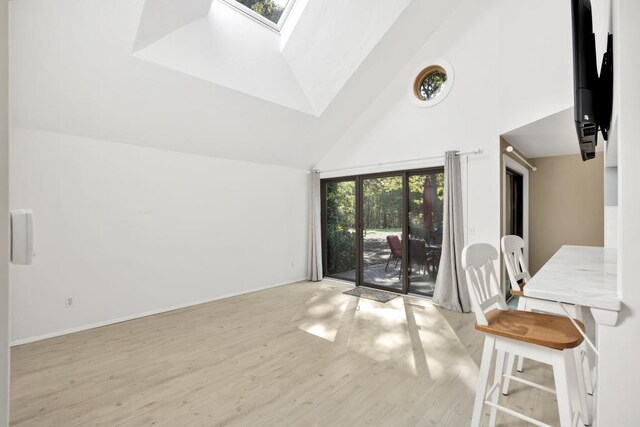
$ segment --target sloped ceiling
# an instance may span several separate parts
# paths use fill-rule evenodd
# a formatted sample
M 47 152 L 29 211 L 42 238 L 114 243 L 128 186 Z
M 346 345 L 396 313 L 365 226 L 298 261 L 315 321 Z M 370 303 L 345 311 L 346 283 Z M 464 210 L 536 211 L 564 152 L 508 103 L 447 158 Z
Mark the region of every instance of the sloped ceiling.
M 245 50 L 244 62 L 234 63 L 230 66 L 248 85 L 271 87 L 271 83 L 261 76 L 292 73 L 296 84 L 288 87 L 300 96 L 298 105 L 271 99 L 263 93 L 253 95 L 252 90 L 239 90 L 230 83 L 220 83 L 194 72 L 143 56 L 161 45 L 174 43 L 186 33 L 203 33 L 195 27 L 204 26 L 213 32 L 221 29 L 202 24 L 222 5 L 216 0 L 206 16 L 199 18 L 207 4 L 199 0 L 183 0 L 190 8 L 174 20 L 154 20 L 148 17 L 178 7 L 176 1 L 134 0 L 16 0 L 12 6 L 12 117 L 14 126 L 37 129 L 197 154 L 303 168 L 311 167 L 323 156 L 412 55 L 448 17 L 461 1 L 417 0 L 400 2 L 386 18 L 377 8 L 374 15 L 366 14 L 343 49 L 322 49 L 323 37 L 312 40 L 332 84 L 325 83 L 315 95 L 302 79 L 313 66 L 312 55 L 306 55 L 297 37 L 308 38 L 319 33 L 305 30 L 305 11 L 300 16 L 298 26 L 287 35 L 285 46 L 277 46 L 286 64 L 263 66 L 262 57 Z M 210 51 L 182 44 L 188 52 L 179 60 L 200 66 L 211 62 Z M 324 7 L 308 9 L 326 20 L 339 11 L 335 7 L 343 2 L 332 0 Z M 341 33 L 335 38 L 326 42 L 337 46 Z M 205 56 L 200 62 L 192 60 L 197 55 Z M 357 14 L 357 10 L 345 8 L 346 13 Z M 175 62 L 175 52 L 165 56 Z M 347 26 L 349 19 L 336 19 Z M 211 41 L 201 39 L 197 42 L 205 45 Z M 370 36 L 357 39 L 362 32 Z
M 135 41 L 132 49 L 136 51 L 158 40 L 181 27 L 203 17 L 207 16 L 213 0 L 146 0 L 143 9 Z

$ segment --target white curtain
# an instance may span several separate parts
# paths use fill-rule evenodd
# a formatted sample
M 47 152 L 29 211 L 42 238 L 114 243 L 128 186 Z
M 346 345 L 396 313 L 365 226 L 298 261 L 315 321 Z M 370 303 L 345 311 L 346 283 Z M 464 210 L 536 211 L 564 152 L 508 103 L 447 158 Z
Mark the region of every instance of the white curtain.
M 321 201 L 320 178 L 319 171 L 313 170 L 310 175 L 310 224 L 309 242 L 310 246 L 309 251 L 309 280 L 314 281 L 319 281 L 323 279 L 322 262 L 321 212 Z
M 444 197 L 442 254 L 435 286 L 433 301 L 448 310 L 460 312 L 469 312 L 471 308 L 465 273 L 462 267 L 461 256 L 464 244 L 463 210 L 462 199 L 462 184 L 460 158 L 456 151 L 445 152 Z

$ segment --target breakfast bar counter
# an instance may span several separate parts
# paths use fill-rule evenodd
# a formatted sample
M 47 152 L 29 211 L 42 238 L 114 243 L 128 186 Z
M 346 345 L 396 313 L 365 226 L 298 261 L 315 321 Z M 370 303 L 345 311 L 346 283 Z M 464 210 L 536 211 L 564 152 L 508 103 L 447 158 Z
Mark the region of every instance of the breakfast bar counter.
M 615 325 L 621 306 L 621 301 L 617 291 L 617 250 L 609 248 L 565 245 L 561 247 L 537 273 L 527 283 L 524 289 L 525 296 L 554 301 L 562 303 L 574 304 L 590 308 L 595 321 L 600 324 L 609 325 Z

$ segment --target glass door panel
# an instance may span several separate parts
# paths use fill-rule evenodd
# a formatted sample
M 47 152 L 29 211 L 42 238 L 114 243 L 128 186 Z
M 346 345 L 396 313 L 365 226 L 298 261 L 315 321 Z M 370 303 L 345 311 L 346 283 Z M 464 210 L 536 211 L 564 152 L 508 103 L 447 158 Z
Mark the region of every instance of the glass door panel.
M 325 218 L 324 232 L 325 236 L 325 276 L 356 282 L 356 238 L 357 234 L 356 207 L 356 180 L 327 182 L 324 188 Z
M 409 292 L 425 296 L 432 297 L 439 266 L 442 246 L 442 227 L 444 192 L 444 173 L 440 170 L 408 174 L 408 270 Z
M 362 179 L 362 210 L 361 214 L 362 238 L 361 281 L 363 285 L 387 289 L 403 293 L 402 266 L 403 188 L 403 175 L 394 176 L 366 177 Z

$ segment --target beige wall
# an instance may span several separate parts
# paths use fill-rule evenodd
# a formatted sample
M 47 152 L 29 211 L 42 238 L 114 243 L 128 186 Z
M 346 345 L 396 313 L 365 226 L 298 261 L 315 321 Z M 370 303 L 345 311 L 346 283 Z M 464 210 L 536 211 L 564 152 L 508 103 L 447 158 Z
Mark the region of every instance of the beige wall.
M 554 253 L 563 245 L 604 246 L 604 156 L 599 152 L 594 160 L 583 162 L 579 154 L 536 158 L 532 160 L 538 171 L 530 173 L 530 206 L 529 210 L 530 224 L 529 228 L 530 272 L 534 275 Z

